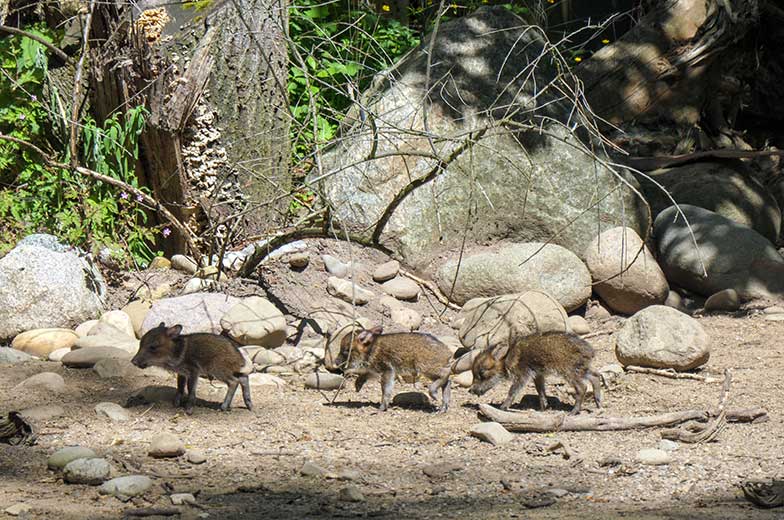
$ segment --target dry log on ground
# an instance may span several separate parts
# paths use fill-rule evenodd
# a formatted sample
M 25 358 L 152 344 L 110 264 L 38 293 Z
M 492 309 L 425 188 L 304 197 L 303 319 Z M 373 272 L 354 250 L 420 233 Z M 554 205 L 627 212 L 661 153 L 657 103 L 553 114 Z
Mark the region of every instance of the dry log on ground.
M 612 431 L 641 429 L 653 427 L 672 426 L 690 421 L 707 421 L 712 414 L 704 410 L 689 410 L 648 416 L 632 417 L 601 417 L 585 415 L 569 416 L 564 413 L 540 412 L 533 411 L 527 412 L 513 412 L 503 411 L 486 404 L 480 404 L 480 414 L 503 425 L 508 431 L 525 432 L 583 431 Z M 767 412 L 759 407 L 754 409 L 726 410 L 725 413 L 727 422 L 757 422 L 764 421 L 767 417 Z

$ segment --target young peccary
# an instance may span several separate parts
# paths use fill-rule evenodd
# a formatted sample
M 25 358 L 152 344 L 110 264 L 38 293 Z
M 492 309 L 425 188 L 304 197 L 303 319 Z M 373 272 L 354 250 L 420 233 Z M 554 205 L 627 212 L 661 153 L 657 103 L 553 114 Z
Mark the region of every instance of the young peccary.
M 433 382 L 429 386 L 429 393 L 433 401 L 437 400 L 437 389 L 442 388 L 442 403 L 438 411 L 444 412 L 448 409 L 451 391 L 450 368 L 452 353 L 446 345 L 431 335 L 422 333 L 398 333 L 382 334 L 382 327 L 378 327 L 353 334 L 349 334 L 342 339 L 340 352 L 336 364 L 346 366 L 345 375 L 358 375 L 354 388 L 359 391 L 370 377 L 381 377 L 382 399 L 379 408 L 383 411 L 388 409 L 393 394 L 396 375 L 408 382 L 414 382 L 421 377 Z
M 177 391 L 173 405 L 180 406 L 187 384 L 187 398 L 185 402 L 185 411 L 190 416 L 196 397 L 196 389 L 199 377 L 218 379 L 229 386 L 220 410 L 226 411 L 230 409 L 230 405 L 238 385 L 242 386 L 243 399 L 248 410 L 252 410 L 252 406 L 248 376 L 249 368 L 238 344 L 226 336 L 207 333 L 198 333 L 181 335 L 182 325 L 167 327 L 162 321 L 159 326 L 150 330 L 141 338 L 139 351 L 132 359 L 133 364 L 143 369 L 149 366 L 157 366 L 177 373 Z
M 598 374 L 589 367 L 595 353 L 590 344 L 575 334 L 560 332 L 548 332 L 541 334 L 531 335 L 517 340 L 510 348 L 498 348 L 484 351 L 477 356 L 472 365 L 474 383 L 469 391 L 476 395 L 482 395 L 504 378 L 512 379 L 512 384 L 501 408 L 508 409 L 533 375 L 540 403 L 540 407 L 543 411 L 547 406 L 547 398 L 545 392 L 545 376 L 553 373 L 559 375 L 568 383 L 574 386 L 576 393 L 576 402 L 569 415 L 575 415 L 580 413 L 587 387 L 587 381 L 591 383 L 597 408 L 601 408 L 601 392 Z

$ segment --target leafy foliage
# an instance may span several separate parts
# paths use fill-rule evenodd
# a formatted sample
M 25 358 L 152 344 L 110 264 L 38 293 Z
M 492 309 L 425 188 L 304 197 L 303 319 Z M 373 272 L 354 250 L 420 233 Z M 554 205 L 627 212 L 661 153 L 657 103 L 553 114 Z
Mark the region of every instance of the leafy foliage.
M 87 247 L 108 246 L 124 260 L 145 264 L 156 254 L 149 247 L 155 237 L 155 231 L 145 226 L 147 216 L 142 205 L 129 194 L 118 194 L 115 188 L 63 169 L 52 168 L 42 163 L 41 159 L 27 147 L 3 139 L 0 148 L 0 253 L 7 251 L 25 234 L 41 230 L 52 233 L 72 244 Z M 66 161 L 70 160 L 65 144 L 57 146 L 52 143 L 65 143 L 53 132 L 58 126 L 61 107 L 44 105 L 41 101 L 47 83 L 48 63 L 46 46 L 28 38 L 7 37 L 0 46 L 0 72 L 3 76 L 0 86 L 0 132 L 34 144 L 53 157 Z M 145 109 L 137 107 L 122 115 L 115 114 L 101 126 L 91 119 L 82 122 L 82 148 L 80 163 L 102 174 L 119 179 L 136 188 L 138 184 L 134 169 L 138 158 L 138 139 L 144 125 Z M 51 41 L 53 35 L 41 27 L 33 27 L 26 30 Z M 49 98 L 58 99 L 56 91 Z
M 415 31 L 395 20 L 384 17 L 366 8 L 345 9 L 345 4 L 337 1 L 295 0 L 290 10 L 291 64 L 288 82 L 290 109 L 295 120 L 292 126 L 292 139 L 294 159 L 298 163 L 308 158 L 315 144 L 324 144 L 333 139 L 343 115 L 352 103 L 352 95 L 366 89 L 376 73 L 386 68 L 419 43 Z

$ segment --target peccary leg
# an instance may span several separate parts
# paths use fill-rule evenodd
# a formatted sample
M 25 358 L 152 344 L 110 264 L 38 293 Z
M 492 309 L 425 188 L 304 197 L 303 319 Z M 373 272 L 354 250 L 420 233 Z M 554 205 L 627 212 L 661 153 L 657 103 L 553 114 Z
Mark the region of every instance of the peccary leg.
M 234 378 L 227 382 L 228 386 L 227 392 L 224 400 L 220 407 L 222 411 L 228 411 L 231 407 L 231 403 L 236 392 L 237 388 L 239 384 L 239 379 Z
M 545 388 L 545 379 L 543 374 L 537 374 L 534 378 L 534 382 L 539 399 L 540 405 L 540 410 L 543 411 L 547 409 L 548 405 L 546 393 Z
M 451 381 L 448 377 L 442 387 L 442 403 L 439 412 L 445 413 L 448 410 L 451 396 Z
M 573 409 L 569 413 L 569 415 L 577 415 L 580 413 L 584 399 L 587 388 L 587 386 L 583 379 L 575 379 L 572 383 L 575 389 L 575 399 L 576 401 Z
M 250 387 L 249 383 L 249 379 L 247 375 L 242 375 L 244 376 L 239 377 L 239 382 L 242 388 L 243 400 L 247 409 L 252 412 L 252 405 Z
M 187 380 L 186 377 L 178 373 L 176 377 L 177 385 L 177 390 L 175 396 L 174 403 L 174 407 L 178 407 L 181 405 L 185 390 Z
M 386 411 L 393 396 L 395 381 L 395 371 L 392 367 L 383 372 L 381 377 L 382 395 L 382 400 L 379 409 L 382 411 Z
M 601 382 L 599 376 L 594 371 L 589 371 L 586 377 L 590 382 L 593 389 L 594 399 L 597 409 L 602 409 L 602 399 Z
M 370 377 L 370 375 L 366 373 L 361 373 L 358 377 L 355 382 L 355 391 L 359 392 Z
M 531 376 L 530 372 L 526 374 L 519 378 L 514 379 L 512 384 L 510 387 L 507 397 L 502 404 L 501 407 L 502 410 L 507 410 L 511 405 L 518 398 L 520 393 L 524 388 L 528 382 Z
M 185 409 L 186 415 L 191 415 L 193 411 L 193 407 L 195 403 L 196 397 L 196 389 L 198 382 L 198 373 L 194 373 L 187 376 L 187 389 L 188 393 L 186 401 Z

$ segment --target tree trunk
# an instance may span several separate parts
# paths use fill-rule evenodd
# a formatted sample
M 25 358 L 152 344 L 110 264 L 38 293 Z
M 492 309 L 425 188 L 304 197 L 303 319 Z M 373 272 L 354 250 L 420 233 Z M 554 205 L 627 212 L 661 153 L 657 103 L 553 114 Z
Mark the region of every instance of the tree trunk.
M 248 235 L 264 232 L 279 218 L 279 206 L 268 202 L 290 188 L 287 90 L 287 50 L 285 42 L 287 11 L 285 0 L 229 0 L 208 9 L 206 14 L 168 4 L 166 8 L 149 9 L 132 21 L 130 9 L 121 3 L 101 3 L 93 22 L 92 37 L 100 43 L 93 45 L 90 102 L 99 122 L 114 111 L 144 104 L 150 111 L 141 140 L 140 183 L 151 188 L 155 197 L 196 233 L 203 236 L 202 252 L 216 251 L 223 241 L 237 241 Z M 162 243 L 166 254 L 184 251 L 184 238 L 174 234 Z

